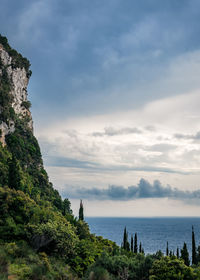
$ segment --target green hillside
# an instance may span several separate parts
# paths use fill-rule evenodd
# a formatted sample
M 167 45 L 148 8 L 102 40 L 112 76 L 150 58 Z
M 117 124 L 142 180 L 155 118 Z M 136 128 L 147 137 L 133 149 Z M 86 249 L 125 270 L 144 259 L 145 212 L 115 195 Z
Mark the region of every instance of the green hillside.
M 131 279 L 143 280 L 168 279 L 200 279 L 200 270 L 198 265 L 188 266 L 187 248 L 182 252 L 181 259 L 173 254 L 165 257 L 160 251 L 153 255 L 145 255 L 141 246 L 139 251 L 136 243 L 134 248 L 129 246 L 128 233 L 125 234 L 122 249 L 113 242 L 96 236 L 90 233 L 88 225 L 84 220 L 82 201 L 79 218 L 74 216 L 70 207 L 70 202 L 67 198 L 63 200 L 56 189 L 52 185 L 44 168 L 39 145 L 33 134 L 31 113 L 29 109 L 31 105 L 27 98 L 26 89 L 31 74 L 29 61 L 10 47 L 6 38 L 0 35 L 0 279 L 17 279 L 21 280 L 28 279 L 88 279 L 92 280 Z M 15 87 L 21 84 L 14 76 L 23 78 L 24 85 L 17 92 Z

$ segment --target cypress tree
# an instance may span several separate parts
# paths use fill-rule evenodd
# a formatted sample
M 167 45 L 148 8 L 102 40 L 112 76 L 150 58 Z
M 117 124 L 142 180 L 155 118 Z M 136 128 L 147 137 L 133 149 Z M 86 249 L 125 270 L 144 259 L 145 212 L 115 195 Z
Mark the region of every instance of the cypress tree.
M 127 235 L 126 226 L 124 229 L 123 242 L 123 246 L 122 246 L 125 251 L 126 249 L 127 244 L 126 246 L 127 243 Z
M 126 228 L 125 226 L 124 231 L 123 239 L 122 248 L 125 250 L 130 251 L 130 245 L 128 241 L 128 233 L 126 229 Z
M 179 248 L 177 247 L 176 255 L 179 260 Z
M 130 251 L 130 244 L 128 240 L 128 231 L 127 233 L 127 237 L 126 240 L 127 238 L 126 249 L 128 251 Z
M 80 200 L 80 204 L 79 213 L 79 220 L 82 220 L 83 222 L 84 218 L 84 213 L 83 204 L 82 200 Z
M 133 252 L 133 233 L 131 236 L 131 252 Z
M 140 241 L 139 248 L 139 253 L 142 253 L 142 245 Z
M 189 266 L 190 264 L 189 257 L 189 253 L 188 252 L 186 243 L 184 242 L 183 248 L 181 250 L 181 257 L 184 261 L 185 265 Z
M 21 180 L 20 169 L 19 164 L 16 158 L 15 157 L 14 155 L 11 160 L 9 160 L 8 164 L 9 168 L 8 185 L 9 187 L 14 189 L 19 190 L 21 189 Z
M 197 263 L 199 263 L 200 261 L 200 244 L 197 249 Z
M 196 265 L 197 264 L 197 260 L 196 247 L 195 238 L 194 229 L 192 225 L 192 264 Z
M 137 255 L 138 251 L 137 238 L 137 233 L 135 233 L 134 240 L 134 253 L 136 253 Z
M 141 252 L 142 252 L 143 255 L 144 253 L 144 249 L 143 247 Z
M 169 256 L 169 250 L 168 245 L 168 241 L 167 241 L 166 254 L 166 256 Z

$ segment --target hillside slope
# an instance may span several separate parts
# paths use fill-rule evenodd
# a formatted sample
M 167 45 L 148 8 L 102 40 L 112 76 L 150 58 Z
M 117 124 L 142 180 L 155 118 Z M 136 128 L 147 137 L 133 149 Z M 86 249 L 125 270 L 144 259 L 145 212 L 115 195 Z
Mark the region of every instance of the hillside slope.
M 48 176 L 44 168 L 40 150 L 38 143 L 33 134 L 33 123 L 30 108 L 31 105 L 27 97 L 27 86 L 31 73 L 29 61 L 16 51 L 10 47 L 6 38 L 0 35 L 0 206 L 0 279 L 7 279 L 9 276 L 13 279 L 67 279 L 77 277 L 81 277 L 87 268 L 103 250 L 112 250 L 116 246 L 112 242 L 98 238 L 90 234 L 88 226 L 85 222 L 74 217 L 70 208 L 70 203 L 68 199 L 62 199 L 57 190 L 55 190 L 49 181 Z
M 113 242 L 91 234 L 87 223 L 83 221 L 84 214 L 80 210 L 80 219 L 74 217 L 68 199 L 62 199 L 58 192 L 53 187 L 44 168 L 39 145 L 33 133 L 33 123 L 30 111 L 30 103 L 27 97 L 27 86 L 31 74 L 29 61 L 10 47 L 6 38 L 0 35 L 0 280 L 10 279 L 15 280 L 81 279 L 90 280 L 112 280 L 116 279 L 133 280 L 174 280 L 179 279 L 200 280 L 200 247 L 194 249 L 196 257 L 193 267 L 189 266 L 189 257 L 185 243 L 180 258 L 178 252 L 176 257 L 171 250 L 166 256 L 160 251 L 153 255 L 145 255 L 141 243 L 139 248 L 135 237 L 133 251 L 133 235 L 129 245 L 128 234 L 125 227 L 122 248 L 120 248 Z

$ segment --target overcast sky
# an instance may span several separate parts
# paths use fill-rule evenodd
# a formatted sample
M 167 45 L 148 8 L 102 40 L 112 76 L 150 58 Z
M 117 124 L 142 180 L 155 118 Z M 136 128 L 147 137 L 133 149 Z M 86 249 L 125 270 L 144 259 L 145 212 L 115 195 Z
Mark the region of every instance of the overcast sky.
M 29 85 L 29 98 L 32 103 L 32 113 L 34 121 L 34 130 L 41 146 L 45 166 L 49 174 L 50 179 L 63 196 L 71 199 L 73 209 L 76 215 L 80 198 L 84 198 L 85 214 L 92 216 L 200 216 L 200 56 L 200 0 L 192 0 L 80 0 L 0 0 L 0 33 L 8 37 L 10 44 L 30 60 L 33 73 Z

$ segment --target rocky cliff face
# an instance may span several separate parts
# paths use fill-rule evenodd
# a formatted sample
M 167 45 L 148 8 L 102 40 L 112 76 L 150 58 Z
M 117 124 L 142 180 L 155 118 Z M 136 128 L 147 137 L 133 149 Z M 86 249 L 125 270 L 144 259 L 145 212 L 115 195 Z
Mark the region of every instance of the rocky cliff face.
M 18 118 L 22 119 L 26 119 L 27 126 L 32 132 L 33 128 L 33 123 L 31 114 L 29 110 L 30 104 L 27 98 L 27 89 L 29 78 L 29 73 L 25 67 L 19 67 L 16 63 L 16 58 L 11 55 L 2 44 L 0 44 L 0 91 L 1 99 L 0 108 L 0 141 L 4 146 L 6 145 L 5 138 L 6 135 L 15 131 L 15 119 L 14 114 L 18 117 Z M 5 117 L 1 117 L 6 109 L 10 112 L 14 109 L 14 113 Z M 5 94 L 9 95 L 9 104 L 5 104 L 5 100 L 6 98 Z M 7 82 L 7 88 L 5 85 Z

